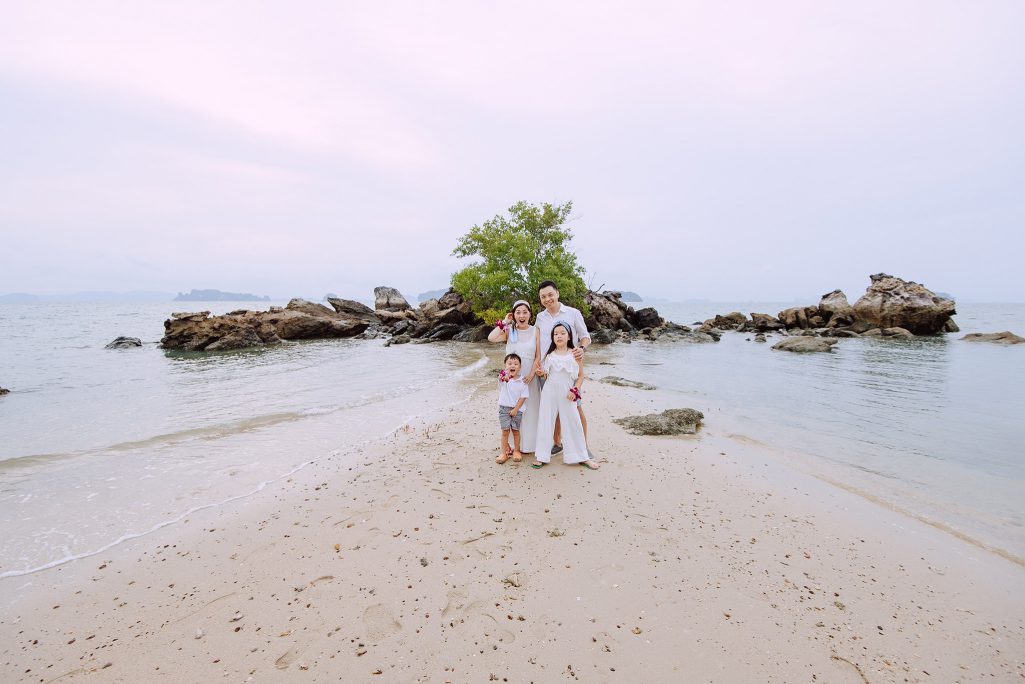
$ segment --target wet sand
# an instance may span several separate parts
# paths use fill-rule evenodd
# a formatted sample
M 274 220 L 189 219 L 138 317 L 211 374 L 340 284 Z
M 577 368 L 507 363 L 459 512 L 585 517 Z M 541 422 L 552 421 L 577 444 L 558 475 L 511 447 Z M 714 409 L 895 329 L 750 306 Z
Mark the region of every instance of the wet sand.
M 589 382 L 585 388 L 593 449 L 602 465 L 600 472 L 554 462 L 538 472 L 523 464 L 495 465 L 497 430 L 493 382 L 486 381 L 466 406 L 417 420 L 388 438 L 316 463 L 248 500 L 196 514 L 184 522 L 95 556 L 35 574 L 2 580 L 0 680 L 5 682 L 296 681 L 323 682 L 928 682 L 1025 681 L 1025 568 L 935 528 L 786 467 L 752 435 L 720 434 L 712 416 L 699 436 L 663 438 L 629 436 L 610 419 L 647 411 L 653 400 L 644 391 Z

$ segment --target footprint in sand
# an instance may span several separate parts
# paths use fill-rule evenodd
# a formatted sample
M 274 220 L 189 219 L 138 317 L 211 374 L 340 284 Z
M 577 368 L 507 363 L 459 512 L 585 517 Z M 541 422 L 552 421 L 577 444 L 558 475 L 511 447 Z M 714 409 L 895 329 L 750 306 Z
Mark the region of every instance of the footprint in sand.
M 402 627 L 401 623 L 396 620 L 390 608 L 382 604 L 375 604 L 368 607 L 363 614 L 363 621 L 367 634 L 367 639 L 372 642 L 379 641 L 398 632 Z

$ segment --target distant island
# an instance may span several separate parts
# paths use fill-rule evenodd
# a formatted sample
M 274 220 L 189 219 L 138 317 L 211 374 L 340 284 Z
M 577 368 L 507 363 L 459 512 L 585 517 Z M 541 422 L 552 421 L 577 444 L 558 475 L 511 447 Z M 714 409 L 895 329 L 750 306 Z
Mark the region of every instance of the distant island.
M 168 302 L 172 300 L 174 294 L 169 292 L 135 290 L 130 292 L 88 291 L 59 294 L 36 294 L 20 292 L 0 295 L 0 303 L 28 304 L 37 303 L 75 303 L 92 302 L 115 303 L 149 303 Z
M 621 297 L 622 301 L 629 302 L 639 302 L 643 301 L 643 298 L 635 292 L 627 291 L 621 291 Z
M 175 297 L 173 301 L 270 301 L 270 296 L 261 296 L 248 293 L 241 293 L 225 292 L 214 289 L 205 289 L 201 290 L 193 289 L 188 293 L 180 293 Z

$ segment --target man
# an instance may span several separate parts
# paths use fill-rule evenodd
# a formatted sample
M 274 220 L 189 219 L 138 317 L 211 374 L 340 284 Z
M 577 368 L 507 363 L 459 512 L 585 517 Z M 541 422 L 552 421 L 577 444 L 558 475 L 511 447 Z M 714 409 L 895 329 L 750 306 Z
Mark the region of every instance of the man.
M 543 309 L 537 316 L 535 323 L 537 334 L 537 352 L 535 356 L 535 374 L 541 370 L 541 361 L 550 343 L 552 330 L 557 322 L 564 321 L 570 325 L 574 344 L 573 355 L 578 362 L 583 358 L 591 341 L 582 313 L 577 309 L 560 303 L 559 299 L 560 295 L 555 282 L 546 279 L 538 287 L 538 295 Z M 560 425 L 557 418 L 552 453 L 556 454 L 562 450 Z M 582 400 L 578 400 L 577 404 L 586 440 L 587 432 L 587 424 L 582 405 Z

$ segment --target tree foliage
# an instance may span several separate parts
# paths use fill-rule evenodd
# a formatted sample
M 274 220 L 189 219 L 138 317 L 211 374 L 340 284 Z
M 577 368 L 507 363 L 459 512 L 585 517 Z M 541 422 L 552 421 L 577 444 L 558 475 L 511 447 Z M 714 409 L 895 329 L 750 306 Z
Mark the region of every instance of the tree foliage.
M 478 261 L 453 274 L 451 284 L 458 293 L 471 303 L 474 313 L 489 323 L 503 317 L 517 298 L 529 301 L 534 311 L 538 309 L 537 285 L 547 279 L 557 283 L 561 302 L 589 313 L 584 298 L 586 287 L 583 278 L 584 269 L 569 248 L 573 232 L 565 225 L 572 208 L 572 202 L 556 205 L 545 203 L 536 206 L 522 201 L 509 208 L 507 217 L 497 215 L 480 225 L 473 226 L 461 239 L 452 254 L 459 257 L 480 257 Z

